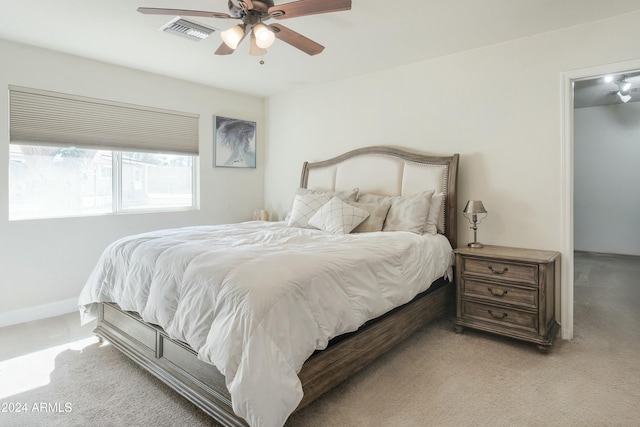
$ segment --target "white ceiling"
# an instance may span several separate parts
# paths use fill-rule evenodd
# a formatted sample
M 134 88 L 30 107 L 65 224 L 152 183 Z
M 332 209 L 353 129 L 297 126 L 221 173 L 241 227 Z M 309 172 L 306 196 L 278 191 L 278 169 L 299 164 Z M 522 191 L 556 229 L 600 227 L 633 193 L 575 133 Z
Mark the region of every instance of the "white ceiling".
M 277 21 L 327 47 L 323 53 L 312 57 L 278 40 L 264 57 L 265 65 L 259 65 L 260 58 L 248 56 L 248 44 L 246 40 L 232 56 L 213 55 L 221 41 L 217 32 L 207 39 L 196 42 L 157 30 L 173 17 L 140 14 L 136 10 L 139 6 L 227 12 L 227 0 L 3 0 L 0 4 L 0 38 L 26 43 L 97 60 L 259 96 L 268 96 L 305 87 L 323 84 L 496 43 L 640 10 L 640 0 L 404 0 L 353 0 L 352 10 Z M 238 21 L 209 18 L 188 18 L 219 29 L 225 29 Z M 276 4 L 288 2 L 276 0 Z

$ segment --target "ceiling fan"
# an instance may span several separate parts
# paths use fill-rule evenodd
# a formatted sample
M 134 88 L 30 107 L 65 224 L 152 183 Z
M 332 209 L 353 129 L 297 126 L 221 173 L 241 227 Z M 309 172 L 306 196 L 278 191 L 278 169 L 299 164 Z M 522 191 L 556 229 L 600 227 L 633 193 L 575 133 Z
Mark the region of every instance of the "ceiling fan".
M 176 9 L 155 8 L 141 7 L 137 9 L 139 13 L 148 14 L 194 16 L 224 19 L 239 19 L 241 23 L 221 32 L 223 42 L 216 51 L 216 55 L 225 55 L 232 54 L 240 43 L 246 36 L 250 34 L 250 55 L 262 56 L 277 38 L 310 55 L 315 55 L 320 53 L 324 50 L 324 46 L 280 24 L 264 24 L 264 22 L 272 18 L 279 20 L 309 15 L 348 10 L 351 10 L 351 0 L 300 0 L 275 6 L 273 0 L 228 0 L 229 13 Z

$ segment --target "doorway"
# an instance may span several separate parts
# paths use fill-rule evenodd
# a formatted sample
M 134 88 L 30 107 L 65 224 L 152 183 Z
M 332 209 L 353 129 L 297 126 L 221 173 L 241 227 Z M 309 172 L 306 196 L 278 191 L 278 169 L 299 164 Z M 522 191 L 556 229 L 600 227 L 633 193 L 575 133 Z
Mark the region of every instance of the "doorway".
M 562 339 L 572 339 L 574 324 L 574 284 L 575 216 L 575 163 L 575 150 L 574 139 L 575 135 L 574 90 L 575 85 L 593 85 L 594 81 L 608 75 L 622 76 L 628 74 L 637 73 L 640 68 L 640 60 L 566 72 L 562 75 L 564 96 L 562 148 L 562 216 L 561 220 L 562 230 L 562 253 L 563 257 L 562 270 L 562 283 L 560 293 L 561 302 L 560 307 L 561 335 Z M 614 93 L 611 102 L 621 102 L 621 96 Z M 605 91 L 612 92 L 619 86 L 612 86 Z M 640 93 L 635 96 L 640 97 Z

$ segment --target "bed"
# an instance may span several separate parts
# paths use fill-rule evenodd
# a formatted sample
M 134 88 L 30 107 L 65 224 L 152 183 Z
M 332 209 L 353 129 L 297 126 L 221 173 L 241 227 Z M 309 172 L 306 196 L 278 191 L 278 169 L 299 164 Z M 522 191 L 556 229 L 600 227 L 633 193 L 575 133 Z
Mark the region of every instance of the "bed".
M 375 146 L 354 150 L 329 160 L 304 164 L 289 219 L 277 222 L 250 222 L 230 225 L 186 227 L 125 237 L 106 249 L 81 294 L 79 304 L 84 321 L 97 317 L 97 334 L 225 426 L 282 425 L 293 411 L 300 409 L 353 374 L 433 319 L 453 313 L 452 248 L 456 247 L 456 186 L 459 155 L 433 156 L 392 147 Z M 329 206 L 349 210 L 349 222 L 353 216 L 367 217 L 358 226 L 373 223 L 375 207 L 388 204 L 384 230 L 361 233 L 344 228 L 345 213 L 335 230 L 335 209 L 320 215 Z M 406 201 L 429 200 L 426 229 L 407 231 L 393 219 Z M 319 203 L 312 215 L 305 211 L 305 227 L 294 224 L 300 217 L 299 200 Z M 256 302 L 249 316 L 244 308 Z

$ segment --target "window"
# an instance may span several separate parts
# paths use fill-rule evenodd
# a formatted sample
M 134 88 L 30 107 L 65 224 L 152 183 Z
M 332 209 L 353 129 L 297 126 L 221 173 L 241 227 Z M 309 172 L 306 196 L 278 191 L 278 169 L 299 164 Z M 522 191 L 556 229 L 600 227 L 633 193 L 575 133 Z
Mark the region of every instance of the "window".
M 119 167 L 121 179 L 121 202 L 122 210 L 140 210 L 177 208 L 193 206 L 193 160 L 192 156 L 127 152 L 119 153 Z
M 10 86 L 9 220 L 116 213 L 159 211 L 195 208 L 197 204 L 196 186 L 198 145 L 198 115 L 190 114 L 25 88 Z
M 131 152 L 120 152 L 92 149 L 65 148 L 48 146 L 12 145 L 10 152 L 9 179 L 9 220 L 102 214 L 118 212 L 151 211 L 191 208 L 195 206 L 194 187 L 194 156 Z

